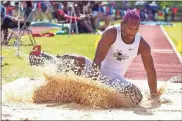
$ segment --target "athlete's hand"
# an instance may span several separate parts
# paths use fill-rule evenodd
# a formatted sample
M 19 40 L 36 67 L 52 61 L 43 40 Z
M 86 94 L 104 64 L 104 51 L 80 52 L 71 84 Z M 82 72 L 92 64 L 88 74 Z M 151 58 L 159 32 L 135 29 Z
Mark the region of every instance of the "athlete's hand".
M 151 99 L 159 99 L 164 92 L 166 87 L 165 86 L 165 85 L 161 87 L 154 93 L 151 93 L 150 98 Z

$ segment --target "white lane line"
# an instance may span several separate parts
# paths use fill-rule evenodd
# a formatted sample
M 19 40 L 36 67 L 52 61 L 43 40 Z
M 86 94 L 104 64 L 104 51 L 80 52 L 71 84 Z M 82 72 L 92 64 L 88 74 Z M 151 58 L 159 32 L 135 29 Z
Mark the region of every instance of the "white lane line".
M 161 25 L 160 26 L 160 27 L 165 35 L 169 43 L 171 44 L 172 48 L 177 56 L 180 62 L 182 63 L 182 57 L 179 52 L 178 53 L 174 44 L 170 38 L 167 33 Z
M 171 49 L 152 49 L 150 50 L 154 53 L 173 53 L 175 52 Z
M 171 49 L 152 49 L 152 51 L 156 51 L 163 52 L 173 52 L 173 50 Z

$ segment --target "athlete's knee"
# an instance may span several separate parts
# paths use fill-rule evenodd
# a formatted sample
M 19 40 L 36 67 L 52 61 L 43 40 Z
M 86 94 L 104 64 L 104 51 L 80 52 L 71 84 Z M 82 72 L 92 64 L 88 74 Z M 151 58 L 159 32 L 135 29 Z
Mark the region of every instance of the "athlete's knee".
M 128 81 L 124 79 L 120 76 L 116 75 L 112 76 L 109 76 L 109 81 L 106 81 L 106 84 L 111 86 L 112 88 L 116 89 L 119 94 L 120 94 L 123 101 L 124 101 L 123 104 L 127 107 L 138 105 L 141 101 L 143 97 L 141 92 L 140 89 L 133 84 Z
M 124 93 L 126 97 L 128 100 L 128 104 L 132 106 L 136 106 L 137 105 L 141 102 L 143 97 L 141 91 L 140 92 L 139 88 L 132 84 L 127 85 L 124 89 Z

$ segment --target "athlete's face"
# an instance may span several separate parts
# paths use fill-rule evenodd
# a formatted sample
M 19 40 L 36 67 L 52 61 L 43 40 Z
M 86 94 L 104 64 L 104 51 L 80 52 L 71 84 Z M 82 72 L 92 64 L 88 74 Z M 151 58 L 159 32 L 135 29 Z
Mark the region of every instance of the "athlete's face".
M 138 31 L 139 30 L 140 22 L 141 21 L 129 19 L 128 20 L 126 23 L 121 23 L 121 31 L 124 36 L 128 38 L 134 38 L 134 37 Z

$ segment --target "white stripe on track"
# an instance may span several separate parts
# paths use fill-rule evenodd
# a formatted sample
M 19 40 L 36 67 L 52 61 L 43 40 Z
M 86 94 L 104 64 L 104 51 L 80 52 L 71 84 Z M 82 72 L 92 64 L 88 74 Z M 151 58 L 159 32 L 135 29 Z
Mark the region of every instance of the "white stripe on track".
M 160 26 L 161 30 L 162 30 L 166 37 L 168 41 L 172 47 L 172 48 L 177 56 L 181 64 L 182 64 L 182 57 L 179 52 L 177 52 L 176 48 L 170 37 L 169 37 L 167 33 L 161 25 Z
M 150 50 L 154 53 L 173 53 L 175 52 L 171 49 L 152 49 Z

